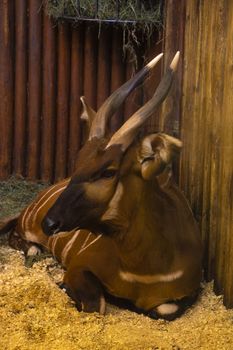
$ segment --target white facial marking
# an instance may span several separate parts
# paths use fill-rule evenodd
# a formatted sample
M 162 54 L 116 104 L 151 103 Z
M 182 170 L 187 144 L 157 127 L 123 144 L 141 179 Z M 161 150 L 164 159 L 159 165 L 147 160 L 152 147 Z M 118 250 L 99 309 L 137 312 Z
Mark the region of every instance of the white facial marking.
M 169 304 L 162 304 L 157 307 L 156 306 L 156 310 L 159 314 L 163 315 L 167 315 L 175 313 L 178 309 L 179 308 L 178 305 L 171 303 L 167 303 Z
M 135 274 L 125 271 L 120 271 L 119 274 L 120 278 L 128 282 L 137 282 L 147 284 L 149 284 L 161 282 L 171 282 L 179 278 L 183 275 L 183 271 L 182 270 L 178 270 L 169 274 L 165 274 L 145 275 L 139 275 Z
M 64 247 L 61 254 L 61 259 L 63 264 L 65 264 L 65 263 L 67 256 L 73 245 L 76 240 L 77 237 L 79 236 L 80 230 L 77 230 L 73 236 L 67 243 Z
M 117 188 L 114 195 L 111 200 L 105 213 L 102 215 L 101 220 L 103 221 L 107 220 L 111 220 L 116 217 L 118 216 L 118 210 L 119 212 L 118 206 L 119 208 L 119 203 L 123 195 L 124 190 L 121 182 L 119 182 L 117 186 Z

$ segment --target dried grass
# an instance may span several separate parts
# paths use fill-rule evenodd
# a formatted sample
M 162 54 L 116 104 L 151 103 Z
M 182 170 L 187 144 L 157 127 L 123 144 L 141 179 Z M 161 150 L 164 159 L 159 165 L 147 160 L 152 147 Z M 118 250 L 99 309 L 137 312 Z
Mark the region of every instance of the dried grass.
M 0 181 L 0 219 L 8 216 L 12 216 L 16 214 L 22 210 L 29 203 L 30 203 L 37 193 L 47 186 L 49 184 L 31 182 L 26 180 L 22 178 L 18 178 L 13 176 L 7 181 Z
M 120 0 L 119 3 L 119 9 L 116 0 L 98 0 L 98 8 L 96 0 L 81 0 L 77 1 L 73 0 L 46 0 L 46 8 L 48 15 L 49 15 L 55 18 L 61 18 L 65 16 L 73 17 L 74 20 L 85 19 L 111 20 L 134 21 L 148 23 L 158 26 L 160 26 L 162 21 L 161 12 L 161 1 L 157 0 L 142 2 L 140 7 L 138 4 L 138 0 L 126 0 L 128 1 Z
M 99 34 L 99 39 L 101 36 L 101 27 L 103 22 L 107 25 L 113 25 L 122 28 L 122 49 L 125 57 L 127 56 L 136 69 L 138 69 L 138 49 L 142 44 L 145 48 L 150 46 L 150 39 L 155 30 L 160 31 L 162 27 L 163 20 L 161 0 L 153 0 L 141 2 L 141 6 L 138 5 L 138 0 L 119 0 L 119 12 L 117 9 L 117 0 L 98 0 L 98 10 L 96 6 L 97 0 L 81 0 L 77 1 L 73 0 L 43 0 L 46 4 L 45 8 L 48 15 L 58 20 L 68 20 L 76 24 L 84 20 L 98 21 L 97 30 Z

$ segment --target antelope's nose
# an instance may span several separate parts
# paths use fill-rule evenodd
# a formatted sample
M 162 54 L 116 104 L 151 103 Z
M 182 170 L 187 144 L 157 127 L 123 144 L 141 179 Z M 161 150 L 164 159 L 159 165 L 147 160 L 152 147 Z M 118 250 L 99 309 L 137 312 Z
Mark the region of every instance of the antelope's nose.
M 59 232 L 60 224 L 60 222 L 59 221 L 55 221 L 49 217 L 47 215 L 42 221 L 41 225 L 43 230 L 46 235 L 50 236 L 54 234 Z

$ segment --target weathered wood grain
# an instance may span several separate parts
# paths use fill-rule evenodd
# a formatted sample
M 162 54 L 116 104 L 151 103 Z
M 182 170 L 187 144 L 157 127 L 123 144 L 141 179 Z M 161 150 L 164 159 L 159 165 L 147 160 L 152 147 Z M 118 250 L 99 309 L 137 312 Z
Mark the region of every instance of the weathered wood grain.
M 40 136 L 41 114 L 41 88 L 42 82 L 41 75 L 42 69 L 41 62 L 42 34 L 42 23 L 40 7 L 41 7 L 41 0 L 31 0 L 29 3 L 28 13 L 29 19 L 29 25 L 28 29 L 29 33 L 28 42 L 29 51 L 28 62 L 28 112 L 27 135 L 27 176 L 31 179 L 36 179 L 39 175 L 39 163 L 38 161 L 40 153 Z
M 58 58 L 57 81 L 57 109 L 56 132 L 55 155 L 55 179 L 58 180 L 65 178 L 67 175 L 67 165 L 68 153 L 67 148 L 68 142 L 69 115 L 69 111 L 70 83 L 70 27 L 65 23 L 59 23 L 58 28 Z
M 56 122 L 56 97 L 57 77 L 56 73 L 57 63 L 57 57 L 56 53 L 57 45 L 56 41 L 57 35 L 57 31 L 54 27 L 54 24 L 44 12 L 43 17 L 43 78 L 42 85 L 43 89 L 42 96 L 42 114 L 41 137 L 41 155 L 40 174 L 40 178 L 46 181 L 53 181 L 54 175 L 54 163 Z
M 5 0 L 0 2 L 0 75 L 0 94 L 1 98 L 0 109 L 0 173 L 0 179 L 4 179 L 11 173 L 12 147 L 13 113 L 14 104 L 13 91 L 13 48 L 12 44 L 13 38 L 13 29 L 11 20 L 12 12 L 12 5 L 7 1 Z
M 118 28 L 113 28 L 112 41 L 111 67 L 111 92 L 113 92 L 125 82 L 125 63 L 123 51 L 123 47 L 122 30 Z M 115 131 L 122 125 L 123 121 L 123 110 L 124 112 L 123 105 L 115 114 L 111 119 L 110 124 L 112 132 L 113 131 Z
M 232 97 L 233 85 L 233 44 L 232 40 L 233 34 L 233 4 L 230 0 L 214 2 L 208 0 L 203 2 L 187 1 L 186 6 L 183 81 L 183 93 L 181 115 L 181 136 L 184 146 L 182 154 L 180 170 L 180 184 L 190 201 L 200 225 L 204 246 L 204 258 L 205 276 L 207 280 L 215 279 L 215 291 L 219 294 L 224 294 L 224 302 L 226 306 L 233 307 L 233 241 L 232 237 L 233 231 L 233 194 L 232 190 L 233 164 L 233 101 Z
M 80 119 L 81 109 L 81 103 L 80 98 L 83 94 L 83 61 L 84 57 L 83 53 L 84 35 L 83 26 L 84 25 L 80 26 L 72 30 L 71 39 L 71 69 L 70 88 L 69 125 L 68 152 L 68 174 L 72 173 L 77 153 L 81 145 L 81 123 Z
M 14 126 L 14 137 L 13 160 L 13 171 L 18 175 L 25 175 L 25 163 L 26 159 L 25 155 L 26 139 L 27 96 L 27 3 L 23 1 L 16 1 L 15 4 L 15 87 L 14 91 L 15 95 Z

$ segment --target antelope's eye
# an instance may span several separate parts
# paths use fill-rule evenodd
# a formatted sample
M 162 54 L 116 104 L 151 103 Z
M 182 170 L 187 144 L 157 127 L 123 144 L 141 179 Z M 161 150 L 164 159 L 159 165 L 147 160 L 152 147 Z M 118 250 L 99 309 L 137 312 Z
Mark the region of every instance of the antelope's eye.
M 111 169 L 105 169 L 101 174 L 101 178 L 111 178 L 115 176 L 117 172 L 117 170 L 112 168 L 113 169 L 109 168 Z

